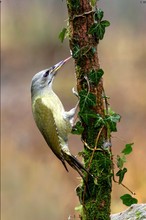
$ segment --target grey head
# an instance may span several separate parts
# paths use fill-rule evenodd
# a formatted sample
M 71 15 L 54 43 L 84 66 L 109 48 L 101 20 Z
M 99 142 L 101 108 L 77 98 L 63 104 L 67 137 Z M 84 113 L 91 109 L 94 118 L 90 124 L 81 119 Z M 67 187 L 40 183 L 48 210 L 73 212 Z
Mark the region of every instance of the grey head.
M 32 96 L 33 96 L 38 93 L 39 93 L 45 89 L 45 88 L 52 89 L 52 83 L 55 76 L 57 72 L 71 57 L 70 57 L 66 59 L 61 61 L 48 69 L 43 70 L 35 74 L 32 79 L 31 86 L 31 92 Z

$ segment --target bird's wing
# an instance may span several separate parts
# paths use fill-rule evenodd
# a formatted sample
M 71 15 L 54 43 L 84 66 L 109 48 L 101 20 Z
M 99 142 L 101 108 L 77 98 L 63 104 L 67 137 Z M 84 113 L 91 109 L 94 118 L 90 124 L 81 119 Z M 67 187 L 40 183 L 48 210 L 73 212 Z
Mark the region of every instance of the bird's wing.
M 39 99 L 36 99 L 33 105 L 33 112 L 36 123 L 39 129 L 47 143 L 55 155 L 60 159 L 64 166 L 67 171 L 68 171 L 67 167 L 65 163 L 65 160 L 62 147 L 62 143 L 61 143 L 63 139 L 59 137 L 59 135 L 57 127 L 54 119 L 53 114 L 50 108 L 43 103 L 41 98 L 37 98 Z M 68 152 L 69 154 L 69 150 L 66 144 L 65 148 Z
M 55 121 L 51 110 L 43 103 L 41 98 L 38 98 L 35 102 L 33 106 L 33 112 L 36 123 L 40 131 L 45 139 L 47 143 L 51 149 L 60 160 L 61 158 L 61 149 L 58 132 L 57 127 L 55 123 Z

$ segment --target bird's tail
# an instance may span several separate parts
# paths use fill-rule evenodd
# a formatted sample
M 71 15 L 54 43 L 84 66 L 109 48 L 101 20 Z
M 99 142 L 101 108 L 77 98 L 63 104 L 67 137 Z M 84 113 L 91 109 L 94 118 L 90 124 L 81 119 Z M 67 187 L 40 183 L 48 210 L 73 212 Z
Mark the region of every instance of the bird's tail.
M 76 157 L 70 154 L 68 154 L 64 152 L 63 155 L 64 153 L 64 158 L 67 163 L 74 169 L 78 172 L 80 176 L 84 179 L 83 171 L 84 173 L 84 171 L 91 176 L 92 176 L 88 170 L 84 167 L 80 161 L 76 159 Z
M 68 171 L 66 166 L 65 163 L 65 161 L 72 167 L 72 168 L 76 170 L 83 180 L 86 186 L 87 192 L 90 196 L 89 186 L 88 188 L 88 186 L 87 179 L 85 177 L 83 172 L 85 171 L 90 176 L 93 178 L 93 175 L 82 165 L 83 164 L 78 161 L 80 160 L 75 159 L 77 158 L 72 155 L 65 152 L 63 152 L 64 157 L 64 161 L 62 161 L 64 166 L 65 166 L 66 170 Z

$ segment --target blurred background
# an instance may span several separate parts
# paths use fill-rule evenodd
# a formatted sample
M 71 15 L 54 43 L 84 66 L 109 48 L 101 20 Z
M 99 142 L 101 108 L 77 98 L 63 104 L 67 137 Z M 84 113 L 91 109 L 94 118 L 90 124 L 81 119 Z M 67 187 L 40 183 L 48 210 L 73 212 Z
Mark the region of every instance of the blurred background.
M 75 215 L 74 207 L 79 204 L 75 191 L 76 186 L 79 184 L 78 174 L 73 170 L 69 168 L 70 173 L 67 173 L 61 163 L 56 158 L 48 147 L 39 132 L 34 122 L 31 111 L 30 87 L 32 76 L 41 70 L 49 67 L 70 55 L 68 42 L 67 38 L 62 45 L 57 36 L 62 28 L 66 26 L 67 16 L 66 1 L 50 0 L 39 1 L 41 0 L 24 1 L 16 0 L 6 0 L 1 2 L 2 22 L 1 28 L 2 32 L 2 82 L 1 86 L 2 92 L 2 154 L 1 162 L 2 166 L 2 182 L 1 186 L 2 190 L 2 220 L 48 220 L 64 220 Z M 136 197 L 140 203 L 146 203 L 146 165 L 145 161 L 146 155 L 146 58 L 146 28 L 145 24 L 146 16 L 146 3 L 139 0 L 111 0 L 113 1 L 103 0 L 98 2 L 99 7 L 103 9 L 105 13 L 105 18 L 111 22 L 111 26 L 108 27 L 104 38 L 100 43 L 99 48 L 99 55 L 101 67 L 105 71 L 104 80 L 104 85 L 107 95 L 110 96 L 110 102 L 112 109 L 121 115 L 122 119 L 118 126 L 118 132 L 112 134 L 113 152 L 114 156 L 120 153 L 126 143 L 134 142 L 134 146 L 133 153 L 127 157 L 126 167 L 128 168 L 128 172 L 125 177 L 124 184 L 132 190 L 136 192 Z M 61 99 L 67 111 L 74 106 L 77 100 L 71 93 L 71 87 L 76 86 L 73 60 L 71 60 L 60 71 L 55 80 L 54 89 Z M 113 183 L 112 204 L 112 213 L 119 212 L 126 209 L 119 198 L 122 194 L 129 193 L 126 189 Z M 70 136 L 69 144 L 71 150 L 74 155 L 81 151 L 83 146 L 78 136 Z

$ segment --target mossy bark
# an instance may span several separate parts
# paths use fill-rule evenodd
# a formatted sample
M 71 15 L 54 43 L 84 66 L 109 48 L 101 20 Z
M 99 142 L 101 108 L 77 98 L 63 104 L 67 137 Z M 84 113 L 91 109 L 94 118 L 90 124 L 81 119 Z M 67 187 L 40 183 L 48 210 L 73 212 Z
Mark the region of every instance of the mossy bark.
M 110 219 L 110 205 L 111 201 L 112 175 L 112 165 L 111 154 L 110 150 L 103 149 L 103 145 L 107 140 L 107 129 L 105 126 L 98 124 L 100 125 L 95 126 L 95 119 L 93 115 L 97 114 L 104 119 L 105 114 L 105 110 L 103 94 L 103 80 L 99 76 L 99 80 L 97 84 L 93 82 L 88 79 L 89 75 L 94 72 L 98 74 L 98 71 L 100 67 L 98 55 L 97 50 L 98 41 L 96 37 L 88 33 L 89 29 L 94 22 L 94 13 L 90 4 L 88 0 L 67 0 L 67 4 L 69 19 L 69 28 L 70 38 L 69 36 L 70 47 L 73 53 L 73 57 L 75 61 L 75 67 L 77 83 L 77 89 L 80 97 L 81 91 L 87 91 L 87 94 L 92 94 L 96 97 L 95 102 L 97 103 L 89 108 L 85 108 L 81 110 L 82 107 L 80 102 L 80 110 L 79 114 L 82 125 L 85 128 L 82 134 L 82 138 L 84 145 L 84 149 L 82 153 L 84 160 L 85 166 L 93 176 L 85 174 L 85 179 L 87 183 L 83 182 L 82 186 L 77 188 L 77 192 L 80 202 L 82 206 L 82 210 L 80 210 L 80 219 L 89 220 L 106 220 Z M 88 123 L 83 120 L 82 115 L 86 114 L 88 117 Z M 89 117 L 91 114 L 91 118 Z

